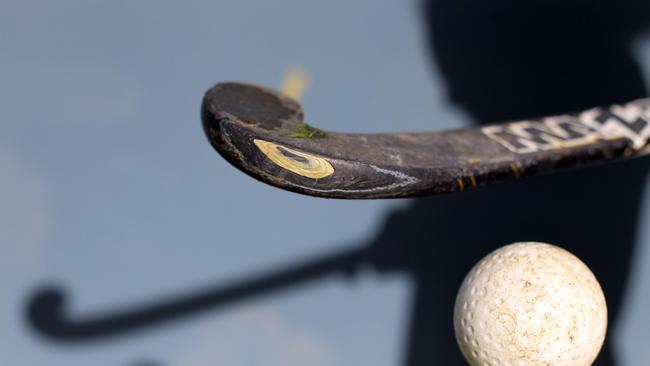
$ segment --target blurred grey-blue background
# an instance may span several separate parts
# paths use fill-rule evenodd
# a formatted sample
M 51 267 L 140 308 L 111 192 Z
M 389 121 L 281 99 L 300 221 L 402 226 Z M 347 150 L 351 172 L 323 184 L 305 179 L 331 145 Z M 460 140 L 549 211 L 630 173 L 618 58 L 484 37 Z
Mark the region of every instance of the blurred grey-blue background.
M 402 363 L 411 302 L 412 283 L 407 275 L 364 272 L 349 281 L 335 278 L 264 297 L 124 336 L 83 344 L 56 342 L 41 336 L 29 326 L 24 316 L 27 299 L 42 285 L 61 284 L 70 292 L 69 312 L 83 317 L 217 284 L 358 244 L 373 235 L 387 209 L 406 204 L 402 201 L 344 201 L 316 199 L 289 193 L 258 183 L 225 163 L 209 146 L 200 127 L 199 105 L 204 91 L 218 81 L 239 80 L 279 87 L 285 74 L 300 68 L 308 75 L 310 86 L 301 102 L 309 122 L 329 130 L 357 132 L 416 131 L 465 126 L 466 114 L 450 105 L 430 57 L 417 1 L 259 1 L 247 0 L 191 1 L 89 1 L 1 0 L 0 5 L 0 309 L 0 365 L 133 365 L 140 363 L 167 365 L 309 365 L 316 366 L 351 365 L 396 366 Z M 610 331 L 625 365 L 643 365 L 650 357 L 647 341 L 650 318 L 644 309 L 650 308 L 650 203 L 645 201 L 639 242 L 620 324 Z M 635 49 L 646 75 L 650 75 L 650 43 L 640 38 Z

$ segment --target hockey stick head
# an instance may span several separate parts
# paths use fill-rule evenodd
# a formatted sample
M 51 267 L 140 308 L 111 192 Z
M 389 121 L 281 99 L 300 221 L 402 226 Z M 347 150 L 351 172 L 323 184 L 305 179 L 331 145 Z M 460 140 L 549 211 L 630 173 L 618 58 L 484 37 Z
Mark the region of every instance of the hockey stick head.
M 355 199 L 376 198 L 391 198 L 424 194 L 414 186 L 420 180 L 410 175 L 413 169 L 405 166 L 411 162 L 404 154 L 414 156 L 406 146 L 413 144 L 417 137 L 346 134 L 326 132 L 304 123 L 302 109 L 296 101 L 280 93 L 264 87 L 248 84 L 231 82 L 218 84 L 206 92 L 202 106 L 202 118 L 204 130 L 210 142 L 220 155 L 236 167 L 254 178 L 283 189 L 314 196 Z
M 243 83 L 229 82 L 217 84 L 206 92 L 202 105 L 202 121 L 204 130 L 211 144 L 220 155 L 236 167 L 255 178 L 285 189 L 306 193 L 296 184 L 288 184 L 293 179 L 299 179 L 317 180 L 331 175 L 333 171 L 331 164 L 324 159 L 308 153 L 292 149 L 291 140 L 308 140 L 321 138 L 325 136 L 324 132 L 308 125 L 303 122 L 303 111 L 298 102 L 280 93 L 266 87 Z

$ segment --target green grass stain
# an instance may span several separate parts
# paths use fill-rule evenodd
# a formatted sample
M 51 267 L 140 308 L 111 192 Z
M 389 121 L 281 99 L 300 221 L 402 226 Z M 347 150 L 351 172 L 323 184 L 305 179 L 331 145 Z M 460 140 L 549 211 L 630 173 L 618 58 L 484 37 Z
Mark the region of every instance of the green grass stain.
M 242 122 L 246 124 L 255 124 L 258 123 L 254 121 L 249 119 L 241 119 Z
M 305 123 L 303 123 L 297 126 L 294 133 L 288 135 L 288 137 L 294 138 L 311 139 L 318 138 L 322 138 L 326 137 L 326 133 L 319 129 L 309 125 Z

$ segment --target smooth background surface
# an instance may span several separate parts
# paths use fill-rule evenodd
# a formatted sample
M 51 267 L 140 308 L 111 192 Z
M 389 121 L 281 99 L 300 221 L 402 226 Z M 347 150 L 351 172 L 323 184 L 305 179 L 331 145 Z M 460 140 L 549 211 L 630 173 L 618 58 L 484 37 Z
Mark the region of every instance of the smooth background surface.
M 306 70 L 313 85 L 302 102 L 308 122 L 333 131 L 419 131 L 463 126 L 464 114 L 446 103 L 445 92 L 430 62 L 415 2 L 331 1 L 324 2 L 231 0 L 170 2 L 156 1 L 81 1 L 5 0 L 0 3 L 0 245 L 0 365 L 134 365 L 145 361 L 158 365 L 400 365 L 410 302 L 409 278 L 364 273 L 351 279 L 332 279 L 205 314 L 129 336 L 88 344 L 57 344 L 38 336 L 23 319 L 26 301 L 37 288 L 50 283 L 62 284 L 72 295 L 71 311 L 77 315 L 91 314 L 215 284 L 349 246 L 370 236 L 388 207 L 404 204 L 398 201 L 336 201 L 304 197 L 262 185 L 229 166 L 213 152 L 200 129 L 199 106 L 203 92 L 217 81 L 236 80 L 278 86 L 286 72 L 296 66 Z M 644 309 L 650 308 L 650 201 L 646 205 L 634 274 L 621 328 L 609 330 L 625 356 L 625 365 L 643 365 L 650 357 L 647 341 L 650 318 Z M 646 74 L 650 74 L 650 43 L 639 41 L 638 48 Z

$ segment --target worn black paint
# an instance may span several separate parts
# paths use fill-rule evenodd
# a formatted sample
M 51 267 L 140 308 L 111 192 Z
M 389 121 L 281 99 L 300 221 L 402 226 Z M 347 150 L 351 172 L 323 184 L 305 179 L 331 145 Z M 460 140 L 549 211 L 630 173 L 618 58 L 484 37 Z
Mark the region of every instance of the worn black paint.
M 561 169 L 634 156 L 640 150 L 633 148 L 630 140 L 623 138 L 595 141 L 586 145 L 520 154 L 509 150 L 484 134 L 480 128 L 470 128 L 450 131 L 400 134 L 347 134 L 328 132 L 324 138 L 312 139 L 291 138 L 289 133 L 302 123 L 303 112 L 298 103 L 283 95 L 267 88 L 248 84 L 226 83 L 217 85 L 206 93 L 203 103 L 203 126 L 212 145 L 224 158 L 249 175 L 266 183 L 295 192 L 322 197 L 354 199 L 411 197 L 438 194 L 480 187 L 488 184 Z M 335 171 L 333 175 L 320 179 L 308 178 L 284 169 L 268 159 L 253 143 L 253 139 L 261 139 L 324 158 L 331 163 Z

